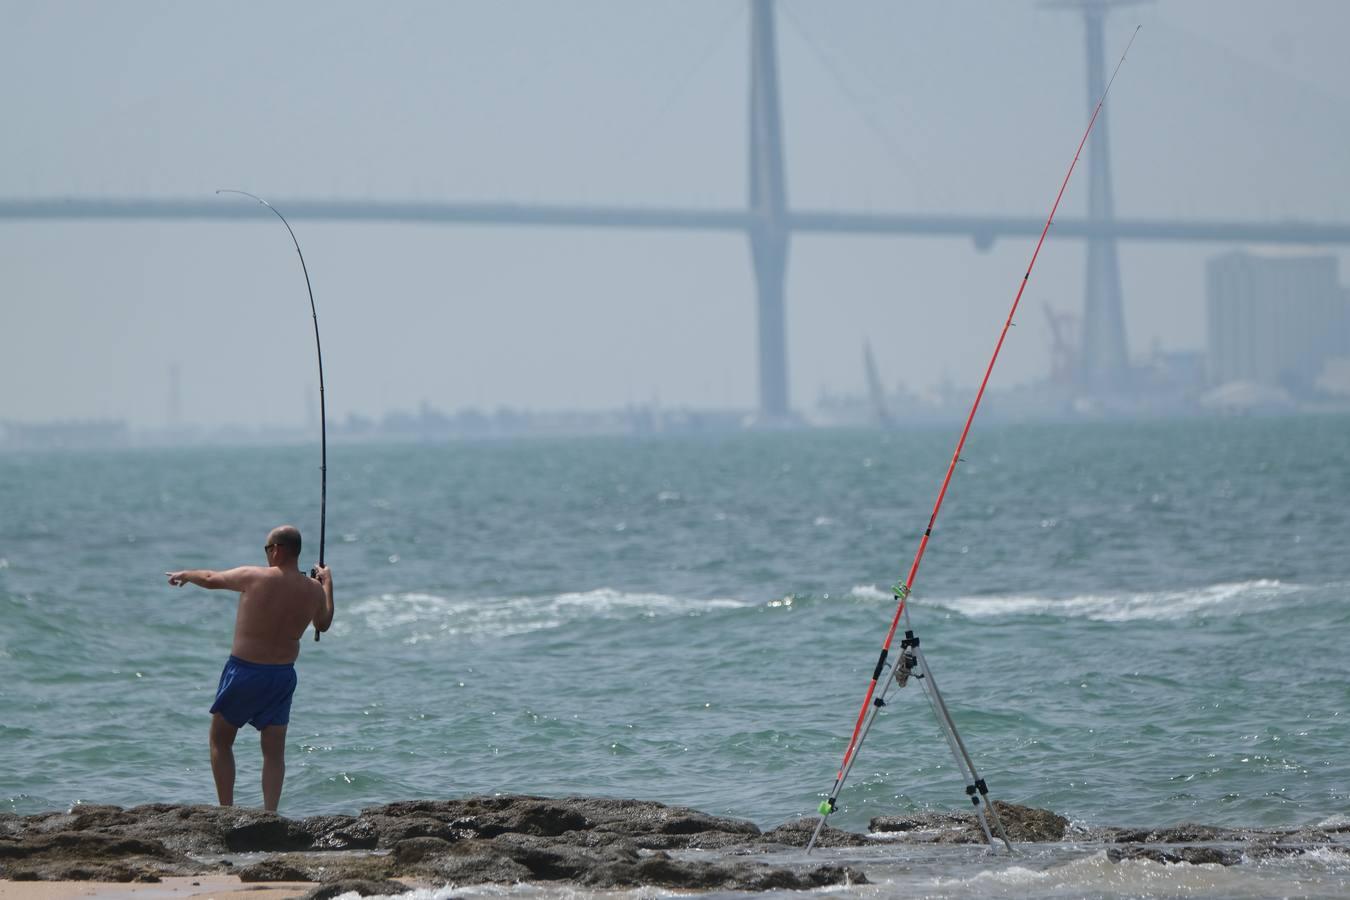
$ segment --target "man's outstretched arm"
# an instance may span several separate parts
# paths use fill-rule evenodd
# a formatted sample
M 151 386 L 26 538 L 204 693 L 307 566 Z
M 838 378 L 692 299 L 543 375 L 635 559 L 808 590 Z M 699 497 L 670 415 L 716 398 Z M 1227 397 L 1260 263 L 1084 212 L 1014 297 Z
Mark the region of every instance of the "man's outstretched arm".
M 324 599 L 322 604 L 316 612 L 313 622 L 316 632 L 326 632 L 331 626 L 335 612 L 334 603 L 334 594 L 331 570 L 325 566 L 319 566 L 316 570 L 316 577 L 324 590 Z
M 222 571 L 201 569 L 166 572 L 169 585 L 180 586 L 190 583 L 207 589 L 243 592 L 247 590 L 250 584 L 261 570 L 259 567 L 244 566 Z

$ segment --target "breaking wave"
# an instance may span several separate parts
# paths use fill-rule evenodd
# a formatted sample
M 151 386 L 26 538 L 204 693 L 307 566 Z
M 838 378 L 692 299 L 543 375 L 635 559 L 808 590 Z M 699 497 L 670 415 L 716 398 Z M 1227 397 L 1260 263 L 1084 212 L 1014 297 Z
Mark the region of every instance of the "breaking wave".
M 1080 618 L 1106 622 L 1145 620 L 1163 621 L 1190 618 L 1218 612 L 1233 614 L 1267 611 L 1285 606 L 1307 594 L 1311 588 L 1269 579 L 1261 579 L 1191 588 L 1144 592 L 1108 592 L 1059 597 L 1029 595 L 975 596 L 949 598 L 923 596 L 920 602 L 924 605 L 949 610 L 966 617 L 980 619 L 1047 615 L 1065 618 Z M 892 592 L 872 586 L 855 586 L 849 593 L 860 599 L 892 599 Z
M 497 638 L 562 627 L 576 622 L 700 615 L 717 610 L 744 608 L 753 604 L 726 598 L 703 599 L 650 593 L 623 592 L 606 587 L 584 592 L 568 592 L 543 596 L 501 597 L 450 597 L 420 592 L 389 593 L 355 602 L 349 612 L 363 627 L 377 633 L 408 631 L 404 643 L 417 643 L 437 636 Z
M 1167 896 L 1222 897 L 1251 896 L 1250 888 L 1257 887 L 1256 895 L 1262 895 L 1260 888 L 1247 873 L 1216 865 L 1165 864 L 1143 860 L 1126 860 L 1116 863 L 1110 861 L 1104 851 L 1043 869 L 1014 865 L 1001 869 L 987 870 L 965 878 L 940 877 L 933 880 L 931 889 L 925 896 L 957 898 L 1038 896 L 1056 898 L 1101 897 L 1144 897 Z

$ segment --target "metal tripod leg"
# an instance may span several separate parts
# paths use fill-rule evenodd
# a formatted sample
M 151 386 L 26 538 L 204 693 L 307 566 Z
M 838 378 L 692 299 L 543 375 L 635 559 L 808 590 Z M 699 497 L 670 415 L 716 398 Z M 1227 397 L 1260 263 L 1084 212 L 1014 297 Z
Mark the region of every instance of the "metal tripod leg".
M 970 795 L 982 828 L 991 847 L 994 841 L 985 818 L 985 812 L 993 824 L 1000 838 L 1010 852 L 1013 848 L 996 809 L 990 800 L 985 782 L 981 779 L 946 706 L 937 683 L 922 651 L 916 644 L 912 648 L 922 670 L 925 692 L 945 734 L 958 767 L 967 777 L 967 793 Z
M 823 803 L 821 817 L 814 830 L 805 851 L 808 855 L 812 851 L 826 823 L 828 816 L 833 810 L 839 793 L 848 777 L 857 758 L 858 753 L 881 709 L 886 705 L 885 698 L 893 683 L 888 675 L 880 694 L 874 698 L 872 708 L 846 765 L 841 771 L 827 801 Z

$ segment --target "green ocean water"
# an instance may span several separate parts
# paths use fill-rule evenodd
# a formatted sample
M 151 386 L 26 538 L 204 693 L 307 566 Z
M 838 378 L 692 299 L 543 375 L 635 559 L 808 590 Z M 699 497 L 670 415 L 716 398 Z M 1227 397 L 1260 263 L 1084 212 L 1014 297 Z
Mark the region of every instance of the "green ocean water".
M 585 793 L 660 800 L 773 825 L 814 809 L 831 785 L 895 605 L 887 587 L 908 568 L 956 437 L 950 428 L 906 432 L 793 432 L 644 440 L 610 439 L 330 447 L 327 553 L 337 586 L 337 622 L 321 643 L 303 642 L 282 812 L 300 816 L 401 799 L 489 792 Z M 1054 809 L 1083 824 L 1164 825 L 1186 821 L 1261 826 L 1343 822 L 1350 813 L 1350 451 L 1350 418 L 1299 418 L 1138 424 L 978 427 L 972 434 L 911 598 L 912 619 L 962 735 L 995 797 Z M 318 532 L 317 447 L 0 455 L 0 811 L 35 812 L 77 803 L 213 802 L 205 731 L 216 681 L 230 645 L 234 596 L 164 585 L 166 569 L 261 563 L 266 530 L 283 521 L 300 525 L 315 556 Z M 963 785 L 922 695 L 913 687 L 893 692 L 842 794 L 834 824 L 862 829 L 871 816 L 921 808 L 964 809 Z M 238 744 L 240 803 L 259 803 L 258 760 L 249 731 Z

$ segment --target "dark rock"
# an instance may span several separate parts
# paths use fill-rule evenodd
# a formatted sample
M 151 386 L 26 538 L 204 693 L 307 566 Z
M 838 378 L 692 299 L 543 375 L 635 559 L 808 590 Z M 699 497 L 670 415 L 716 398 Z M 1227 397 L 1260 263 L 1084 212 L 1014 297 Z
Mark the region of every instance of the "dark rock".
M 92 881 L 126 883 L 132 882 L 147 883 L 156 883 L 161 881 L 160 875 L 151 868 L 118 862 L 66 862 L 62 861 L 29 868 L 0 871 L 0 878 L 16 881 Z
M 380 834 L 380 847 L 388 847 L 411 837 L 429 836 L 452 840 L 468 837 L 491 838 L 508 833 L 560 838 L 574 843 L 593 843 L 593 835 L 604 833 L 628 837 L 646 849 L 724 848 L 759 836 L 759 829 L 752 823 L 742 820 L 713 816 L 686 808 L 645 801 L 577 797 L 552 799 L 520 795 L 507 795 L 451 801 L 414 801 L 394 803 L 362 810 L 361 820 L 370 823 Z
M 765 866 L 752 875 L 751 880 L 739 888 L 745 890 L 809 890 L 830 886 L 866 885 L 870 883 L 864 873 L 850 867 L 834 865 L 820 865 L 801 872 L 783 869 L 776 869 Z
M 123 811 L 121 807 L 104 805 L 78 804 L 65 813 L 49 813 L 30 818 L 28 830 L 44 832 L 97 830 L 102 829 L 112 829 L 135 822 L 135 817 Z
M 1106 828 L 1101 832 L 1100 839 L 1108 843 L 1145 843 L 1152 832 L 1146 829 L 1116 829 Z
M 68 819 L 68 813 L 52 811 L 30 815 L 25 817 L 18 817 L 21 824 L 20 832 L 28 833 L 59 830 L 63 830 L 59 825 L 54 827 L 48 823 L 56 819 Z
M 636 849 L 638 845 L 629 837 L 614 832 L 595 829 L 585 831 L 569 832 L 551 840 L 555 843 L 563 843 L 580 848 L 597 848 L 601 849 L 618 846 L 625 846 Z
M 595 888 L 620 888 L 647 885 L 689 890 L 805 890 L 832 885 L 869 883 L 862 873 L 845 867 L 833 866 L 818 866 L 802 872 L 750 862 L 711 862 L 674 859 L 667 854 L 658 852 L 635 863 L 611 863 L 589 870 L 579 881 L 585 886 Z
M 365 884 L 370 894 L 405 890 L 395 876 L 433 884 L 552 882 L 593 890 L 650 886 L 666 889 L 743 891 L 802 890 L 867 881 L 859 871 L 834 866 L 807 868 L 799 855 L 795 865 L 768 865 L 759 858 L 771 844 L 801 850 L 819 821 L 815 816 L 798 818 L 763 834 L 753 823 L 647 801 L 576 797 L 555 799 L 509 795 L 395 803 L 364 810 L 359 816 L 329 815 L 293 820 L 250 809 L 154 804 L 127 809 L 89 804 L 30 816 L 0 815 L 0 878 L 146 881 L 172 874 L 197 874 L 225 869 L 229 863 L 200 861 L 238 851 L 263 854 L 236 869 L 247 882 L 308 881 L 324 885 Z M 1151 859 L 1165 864 L 1233 864 L 1242 860 L 1294 855 L 1320 847 L 1350 853 L 1342 827 L 1242 831 L 1193 824 L 1156 829 L 1074 828 L 1073 839 L 1107 842 L 1113 860 Z M 984 842 L 975 817 L 968 811 L 875 818 L 872 831 L 900 841 L 950 843 Z M 1048 811 L 995 801 L 1009 838 L 1016 843 L 1066 840 L 1068 821 Z M 872 844 L 875 838 L 826 826 L 817 842 L 823 847 L 857 847 Z M 707 854 L 677 853 L 697 849 L 715 851 Z
M 394 895 L 410 892 L 412 888 L 401 882 L 390 879 L 379 881 L 353 879 L 327 883 L 315 888 L 303 896 L 303 900 L 330 900 L 341 895 L 354 892 L 360 897 L 373 896 Z
M 259 813 L 234 822 L 225 835 L 226 846 L 231 852 L 282 851 L 306 849 L 312 845 L 313 837 L 292 821 L 271 813 Z
M 594 824 L 596 830 L 632 836 L 645 835 L 662 835 L 684 837 L 692 841 L 713 834 L 729 834 L 752 840 L 761 834 L 760 829 L 752 823 L 744 820 L 710 815 L 685 807 L 672 807 L 649 801 L 573 797 L 565 800 Z M 685 846 L 696 846 L 687 841 Z
M 531 835 L 505 834 L 491 841 L 499 851 L 529 869 L 536 880 L 577 880 L 596 865 L 637 864 L 642 857 L 633 843 L 625 839 L 615 839 L 604 845 L 581 847 Z
M 872 834 L 904 834 L 907 842 L 922 843 L 984 843 L 984 834 L 973 815 L 962 812 L 911 812 L 906 815 L 885 815 L 873 816 L 867 827 Z
M 1184 847 L 1177 853 L 1185 861 L 1192 864 L 1216 864 L 1226 866 L 1238 865 L 1242 860 L 1242 854 L 1237 850 L 1213 847 Z
M 230 852 L 275 852 L 307 849 L 315 839 L 296 822 L 269 812 L 235 807 L 193 806 L 179 806 L 164 804 L 151 804 L 127 810 L 134 822 L 118 829 L 122 833 L 160 840 L 170 848 L 197 855 L 206 855 Z
M 442 883 L 472 884 L 489 882 L 498 883 L 513 883 L 530 880 L 531 870 L 515 860 L 490 840 L 468 839 L 448 845 L 447 852 L 422 858 L 417 864 L 399 868 L 398 873 Z
M 531 880 L 548 881 L 576 880 L 597 864 L 607 864 L 618 861 L 615 854 L 594 850 L 583 850 L 565 845 L 549 846 L 545 844 L 518 843 L 507 839 L 514 836 L 503 836 L 494 842 L 503 854 L 529 871 Z
M 654 885 L 686 889 L 762 890 L 773 889 L 798 890 L 851 881 L 864 883 L 859 872 L 823 866 L 801 873 L 754 862 L 712 862 L 676 860 L 663 851 L 644 855 L 636 848 L 641 840 L 617 840 L 603 846 L 581 846 L 531 834 L 510 833 L 491 838 L 448 842 L 434 838 L 418 838 L 396 844 L 394 855 L 398 874 L 461 883 L 484 881 L 512 883 L 519 881 L 568 881 L 596 889 Z
M 297 822 L 298 827 L 311 837 L 311 849 L 341 851 L 339 850 L 372 849 L 378 846 L 380 833 L 372 822 L 347 815 L 310 816 Z
M 1062 841 L 1070 828 L 1068 819 L 1048 810 L 995 800 L 992 804 L 996 811 L 1010 841 L 1016 843 Z
M 382 854 L 316 852 L 274 854 L 261 861 L 238 868 L 235 872 L 243 881 L 304 881 L 324 883 L 347 880 L 382 881 L 393 877 L 398 866 L 392 856 Z
M 378 806 L 361 809 L 360 817 L 379 815 L 394 817 L 424 816 L 444 820 L 448 820 L 462 816 L 466 805 L 474 805 L 499 799 L 500 798 L 468 798 L 460 800 L 425 800 L 397 801 Z
M 287 860 L 274 857 L 240 867 L 235 872 L 240 881 L 246 883 L 269 882 L 302 882 L 313 881 L 308 870 Z
M 1241 862 L 1242 855 L 1236 850 L 1212 847 L 1182 847 L 1165 850 L 1152 847 L 1127 846 L 1108 848 L 1107 855 L 1112 862 L 1120 862 L 1124 860 L 1143 859 L 1166 864 L 1216 864 L 1226 866 L 1236 865 Z
M 37 831 L 14 838 L 0 838 L 0 878 L 16 880 L 103 880 L 123 882 L 132 881 L 158 881 L 162 875 L 185 875 L 203 869 L 203 865 L 167 848 L 161 842 L 90 832 L 45 832 Z
M 761 835 L 758 842 L 766 844 L 775 844 L 799 848 L 805 848 L 819 820 L 814 817 L 803 817 L 788 822 Z M 821 831 L 816 846 L 823 847 L 851 847 L 868 845 L 874 843 L 864 835 L 826 825 Z
M 176 862 L 186 860 L 181 854 L 174 853 L 158 841 L 82 832 L 31 833 L 18 839 L 0 839 L 0 859 L 116 859 L 131 856 Z
M 533 835 L 505 835 L 500 838 L 471 838 L 452 843 L 430 838 L 418 838 L 411 842 L 401 842 L 395 854 L 398 873 L 454 881 L 557 881 L 575 877 L 588 867 L 586 852 L 567 845 L 555 845 Z
M 412 837 L 401 841 L 394 845 L 392 855 L 397 864 L 402 867 L 414 866 L 428 859 L 443 855 L 447 852 L 453 843 L 440 837 Z
M 610 841 L 625 839 L 640 849 L 665 851 L 674 850 L 732 850 L 746 845 L 747 837 L 741 834 L 712 831 L 689 834 L 642 834 L 606 833 L 598 830 L 588 833 L 596 838 L 608 837 Z
M 993 806 L 1003 824 L 1003 830 L 1007 831 L 1008 841 L 1016 843 L 1038 843 L 1052 841 L 1062 841 L 1069 830 L 1069 820 L 1055 812 L 1024 806 L 1020 803 L 1006 803 L 1002 800 L 995 800 Z M 994 823 L 990 822 L 990 828 L 995 831 L 994 838 L 999 836 L 994 827 Z
M 487 826 L 487 830 L 479 832 L 481 836 L 489 837 L 503 833 L 514 833 L 550 837 L 557 836 L 567 832 L 589 829 L 593 824 L 571 804 L 531 798 L 521 798 L 502 813 L 499 818 Z
M 1240 831 L 1196 824 L 1187 823 L 1159 829 L 1105 829 L 1102 834 L 1102 839 L 1108 842 L 1121 843 L 1165 843 L 1169 844 L 1226 841 L 1239 841 L 1247 839 L 1250 835 Z
M 1254 860 L 1297 856 L 1316 849 L 1325 850 L 1350 855 L 1350 846 L 1340 843 L 1336 836 L 1314 829 L 1280 833 L 1266 833 L 1254 835 L 1251 841 L 1244 849 L 1245 855 Z
M 1337 839 L 1333 833 L 1320 829 L 1313 828 L 1309 829 L 1301 829 L 1284 834 L 1273 836 L 1273 842 L 1283 844 L 1326 845 L 1335 843 Z
M 875 816 L 868 825 L 872 833 L 907 834 L 917 841 L 936 843 L 983 843 L 987 840 L 974 812 L 946 813 L 922 812 L 899 816 Z M 1019 843 L 1057 841 L 1063 840 L 1069 828 L 1069 820 L 1050 811 L 996 800 L 993 804 L 1010 842 Z M 992 834 L 998 839 L 997 828 L 991 817 L 988 822 Z
M 867 830 L 874 834 L 885 834 L 906 833 L 906 831 L 939 831 L 943 828 L 964 828 L 973 822 L 973 816 L 958 815 L 953 812 L 911 812 L 905 815 L 882 815 L 872 816 L 872 821 L 867 823 Z
M 420 837 L 434 837 L 449 841 L 476 834 L 473 830 L 459 827 L 446 820 L 423 814 L 401 815 L 378 814 L 370 815 L 363 813 L 358 821 L 361 828 L 377 835 L 376 847 L 389 848 L 402 841 Z

